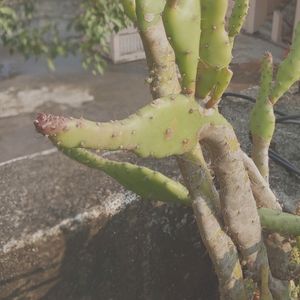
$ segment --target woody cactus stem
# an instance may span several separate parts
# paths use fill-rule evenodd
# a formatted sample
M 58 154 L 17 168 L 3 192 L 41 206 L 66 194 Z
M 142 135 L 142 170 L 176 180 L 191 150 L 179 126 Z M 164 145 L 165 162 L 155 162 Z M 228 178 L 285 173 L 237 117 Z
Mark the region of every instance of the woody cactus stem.
M 185 181 L 186 186 L 188 187 L 190 196 L 192 199 L 193 209 L 202 239 L 209 253 L 219 280 L 219 287 L 221 299 L 227 299 L 231 300 L 238 299 L 246 299 L 245 288 L 244 288 L 242 271 L 236 246 L 224 228 L 223 220 L 221 216 L 220 203 L 218 194 L 214 189 L 213 181 L 206 166 L 203 156 L 199 157 L 202 153 L 201 151 L 194 151 L 184 156 L 184 159 L 179 160 L 179 165 Z
M 292 48 L 286 59 L 280 64 L 276 77 L 275 85 L 272 90 L 270 97 L 270 100 L 274 105 L 278 100 L 295 82 L 299 80 L 300 76 L 300 21 L 296 27 L 295 36 L 292 44 Z
M 176 94 L 180 92 L 181 88 L 179 84 L 176 71 L 175 54 L 167 38 L 164 27 L 161 15 L 164 9 L 165 1 L 161 0 L 154 1 L 152 0 L 136 0 L 136 6 L 137 24 L 143 43 L 146 55 L 149 72 L 149 76 L 146 81 L 150 84 L 150 90 L 154 99 L 172 94 Z
M 189 95 L 194 96 L 195 92 L 197 66 L 199 54 L 199 47 L 201 30 L 200 25 L 201 12 L 200 5 L 200 1 L 189 0 L 179 1 L 168 0 L 162 15 L 165 29 L 168 38 L 174 50 L 177 63 L 181 74 L 181 84 L 183 93 Z
M 235 0 L 235 1 L 230 18 L 228 24 L 228 34 L 231 40 L 237 35 L 238 35 L 243 25 L 246 18 L 249 7 L 249 0 Z
M 273 72 L 272 54 L 266 53 L 262 63 L 261 72 L 261 83 L 259 93 L 257 98 L 256 103 L 252 111 L 250 118 L 250 127 L 252 138 L 252 150 L 251 155 L 253 160 L 264 178 L 268 183 L 269 171 L 269 161 L 268 153 L 269 147 L 275 128 L 275 117 L 272 104 L 269 99 L 269 96 L 272 82 Z

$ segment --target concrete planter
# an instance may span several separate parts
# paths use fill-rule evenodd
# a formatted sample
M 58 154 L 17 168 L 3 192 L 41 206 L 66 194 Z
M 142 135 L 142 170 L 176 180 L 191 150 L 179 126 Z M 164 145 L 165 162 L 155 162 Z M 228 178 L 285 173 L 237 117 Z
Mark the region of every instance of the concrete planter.
M 5 164 L 0 165 L 0 227 L 0 299 L 70 299 L 74 300 L 97 299 L 105 300 L 112 299 L 151 299 L 155 300 L 164 299 L 217 299 L 217 285 L 208 256 L 201 242 L 191 211 L 186 208 L 146 202 L 125 191 L 115 182 L 100 172 L 88 169 L 68 159 L 56 152 L 50 151 Z M 156 162 L 149 160 L 145 164 L 165 171 L 168 175 L 177 177 L 173 159 Z

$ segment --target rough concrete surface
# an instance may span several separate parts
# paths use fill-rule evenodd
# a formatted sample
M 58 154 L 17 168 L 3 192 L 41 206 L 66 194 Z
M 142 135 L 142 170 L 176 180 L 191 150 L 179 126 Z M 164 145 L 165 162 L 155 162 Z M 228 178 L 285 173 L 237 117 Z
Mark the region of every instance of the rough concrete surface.
M 0 265 L 0 299 L 72 299 L 76 300 L 91 299 L 179 299 L 217 299 L 216 281 L 208 257 L 200 240 L 196 225 L 190 209 L 140 201 L 133 195 L 125 191 L 111 179 L 99 172 L 87 168 L 73 162 L 59 153 L 55 153 L 17 161 L 0 167 L 1 230 Z M 154 161 L 150 159 L 143 163 L 178 178 L 173 159 Z M 142 160 L 123 154 L 122 159 L 140 161 Z

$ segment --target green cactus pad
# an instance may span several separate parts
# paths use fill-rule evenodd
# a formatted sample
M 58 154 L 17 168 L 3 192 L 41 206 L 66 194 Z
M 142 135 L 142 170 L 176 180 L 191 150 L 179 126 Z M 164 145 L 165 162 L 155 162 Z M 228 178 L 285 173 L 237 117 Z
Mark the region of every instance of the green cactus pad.
M 235 0 L 234 6 L 228 23 L 228 34 L 230 38 L 234 38 L 240 31 L 243 25 L 246 18 L 249 7 L 249 0 Z
M 200 21 L 201 15 L 200 2 L 193 0 L 176 1 L 168 0 L 163 13 L 163 20 L 165 29 L 169 40 L 174 50 L 178 66 L 181 74 L 182 82 L 181 86 L 182 86 L 183 93 L 193 95 L 195 94 L 195 86 L 199 53 L 200 35 L 201 34 Z
M 221 97 L 228 87 L 229 85 L 233 74 L 231 70 L 227 67 L 225 67 L 218 71 L 216 78 L 216 82 L 214 87 L 212 91 L 210 99 L 206 106 L 208 108 L 210 108 L 217 104 L 221 98 Z
M 144 199 L 155 200 L 166 202 L 173 202 L 185 205 L 191 205 L 191 201 L 188 195 L 188 190 L 181 184 L 156 171 L 154 171 L 148 168 L 139 166 L 129 163 L 118 162 L 102 158 L 102 157 L 87 150 L 78 148 L 74 149 L 61 148 L 64 154 L 75 160 L 88 166 L 103 171 L 118 181 L 121 185 L 139 195 Z
M 269 100 L 269 96 L 272 82 L 273 74 L 273 66 L 272 57 L 270 53 L 266 53 L 262 63 L 261 74 L 261 83 L 259 92 L 256 103 L 252 111 L 250 118 L 250 128 L 252 135 L 260 138 L 269 143 L 272 139 L 275 128 L 275 118 L 272 104 Z
M 225 29 L 225 18 L 227 10 L 228 0 L 217 0 L 213 1 L 209 0 L 201 0 L 201 11 L 202 15 L 201 26 L 202 31 L 201 35 L 200 48 L 200 58 L 208 65 L 212 67 L 216 67 L 220 69 L 224 67 L 228 66 L 232 58 L 231 52 L 232 50 L 232 44 L 229 39 L 229 37 Z
M 207 97 L 209 95 L 215 84 L 218 71 L 218 69 L 214 67 L 212 67 L 206 64 L 201 60 L 200 60 L 198 64 L 197 74 L 197 78 L 196 95 L 198 98 L 203 99 Z
M 298 23 L 295 33 L 295 35 L 290 53 L 284 61 L 280 65 L 277 74 L 275 84 L 270 97 L 271 103 L 275 104 L 278 100 L 294 83 L 300 79 L 300 23 Z
M 54 144 L 62 146 L 66 148 L 84 148 L 104 150 L 117 150 L 119 149 L 130 150 L 142 157 L 152 156 L 155 157 L 164 157 L 172 155 L 179 155 L 187 152 L 193 149 L 198 141 L 198 134 L 202 127 L 211 123 L 218 125 L 228 124 L 226 120 L 215 110 L 204 111 L 192 98 L 182 95 L 175 95 L 156 100 L 122 121 L 118 121 L 105 123 L 97 123 L 82 119 L 75 119 L 51 116 L 43 114 L 39 115 L 35 123 L 38 130 L 45 135 L 48 135 Z

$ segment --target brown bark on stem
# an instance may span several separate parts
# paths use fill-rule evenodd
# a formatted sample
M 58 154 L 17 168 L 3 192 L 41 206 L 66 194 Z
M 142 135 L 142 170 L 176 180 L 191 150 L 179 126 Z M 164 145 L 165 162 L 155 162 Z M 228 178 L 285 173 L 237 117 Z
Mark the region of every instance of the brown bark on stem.
M 232 127 L 230 125 L 226 126 L 212 126 L 206 130 L 201 134 L 200 139 L 208 145 L 212 159 L 212 166 L 219 181 L 220 185 L 220 197 L 223 216 L 231 237 L 235 242 L 241 252 L 243 258 L 247 264 L 249 270 L 256 274 L 259 272 L 261 265 L 268 265 L 267 256 L 263 250 L 264 246 L 262 240 L 261 227 L 255 200 L 252 192 L 249 178 L 244 166 L 242 158 L 242 152 Z
M 203 158 L 200 146 L 195 151 L 177 159 L 186 184 L 190 192 L 193 202 L 192 206 L 197 222 L 200 233 L 208 251 L 212 261 L 219 280 L 219 287 L 221 299 L 234 300 L 246 299 L 246 295 L 243 282 L 243 276 L 238 254 L 237 250 L 233 242 L 223 228 L 224 226 L 220 214 L 219 199 L 218 194 L 214 187 L 213 181 L 211 177 L 210 172 Z

